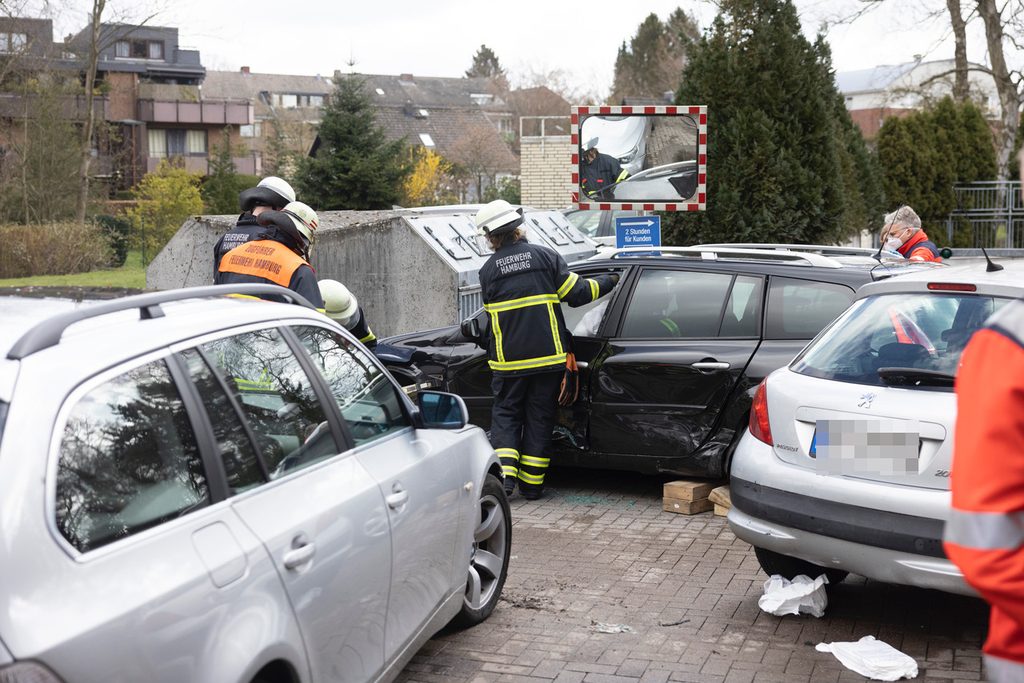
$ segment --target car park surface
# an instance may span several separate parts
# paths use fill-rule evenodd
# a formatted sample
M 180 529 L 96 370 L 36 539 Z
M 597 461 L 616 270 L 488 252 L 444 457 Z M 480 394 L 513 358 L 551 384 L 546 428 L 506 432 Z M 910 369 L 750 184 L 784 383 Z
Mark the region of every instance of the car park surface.
M 470 626 L 486 618 L 498 602 L 507 569 L 512 529 L 497 460 L 480 429 L 466 425 L 466 410 L 457 396 L 422 391 L 414 406 L 375 359 L 343 329 L 306 306 L 228 298 L 223 293 L 294 295 L 278 287 L 252 285 L 157 292 L 103 303 L 0 296 L 0 522 L 3 610 L 0 614 L 0 678 L 51 683 L 62 681 L 359 681 L 391 678 L 424 641 L 447 622 Z
M 403 683 L 630 683 L 809 683 L 862 682 L 866 679 L 844 668 L 832 655 L 814 651 L 816 643 L 855 640 L 870 634 L 916 659 L 920 672 L 915 682 L 981 681 L 981 648 L 989 608 L 979 599 L 852 577 L 828 589 L 829 601 L 823 617 L 795 616 L 776 617 L 760 611 L 757 604 L 766 578 L 748 544 L 734 536 L 724 518 L 708 513 L 689 516 L 662 511 L 661 485 L 665 478 L 620 472 L 553 468 L 546 477 L 547 496 L 540 504 L 513 498 L 514 539 L 509 578 L 496 612 L 484 625 L 462 632 L 437 634 L 408 664 L 398 679 Z
M 875 260 L 863 253 L 828 256 L 822 253 L 719 247 L 612 251 L 570 267 L 581 276 L 617 271 L 623 278 L 612 294 L 582 308 L 562 308 L 581 370 L 581 396 L 574 406 L 561 412 L 555 431 L 555 462 L 567 464 L 707 476 L 722 475 L 738 436 L 745 430 L 753 390 L 766 374 L 788 363 L 804 345 L 846 308 L 858 287 L 874 279 L 922 268 L 902 260 Z M 486 428 L 490 424 L 491 390 L 485 350 L 486 332 L 475 338 L 465 325 L 391 337 L 387 342 L 416 349 L 421 359 L 419 365 L 436 385 L 465 398 L 472 422 Z M 475 315 L 477 330 L 486 330 L 486 317 L 482 310 Z
M 787 575 L 829 571 L 834 582 L 850 571 L 879 580 L 971 594 L 958 569 L 946 559 L 942 546 L 942 529 L 949 510 L 949 481 L 956 408 L 953 382 L 962 352 L 971 336 L 998 307 L 1024 294 L 1024 264 L 1008 261 L 1002 271 L 986 272 L 984 262 L 914 273 L 862 287 L 855 303 L 788 366 L 769 375 L 755 397 L 749 432 L 743 436 L 732 463 L 730 524 L 735 534 L 754 545 L 764 569 Z

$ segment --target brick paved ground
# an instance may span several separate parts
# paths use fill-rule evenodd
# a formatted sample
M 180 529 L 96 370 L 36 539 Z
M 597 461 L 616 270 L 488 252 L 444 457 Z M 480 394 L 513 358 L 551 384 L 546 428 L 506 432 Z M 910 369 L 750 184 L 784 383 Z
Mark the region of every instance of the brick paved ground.
M 814 644 L 873 635 L 916 658 L 920 670 L 919 681 L 978 681 L 981 676 L 980 644 L 984 635 L 988 610 L 979 600 L 851 578 L 831 591 L 826 617 L 774 617 L 760 612 L 757 604 L 764 578 L 748 545 L 732 536 L 723 518 L 711 515 L 683 516 L 661 511 L 661 478 L 557 469 L 549 474 L 549 497 L 535 504 L 515 497 L 512 558 L 502 600 L 488 622 L 467 631 L 439 635 L 427 644 L 397 679 L 403 682 L 507 682 L 608 683 L 689 681 L 737 683 L 859 681 L 867 680 L 842 667 L 830 654 L 815 652 Z M 597 624 L 629 626 L 630 632 L 611 634 L 596 632 Z

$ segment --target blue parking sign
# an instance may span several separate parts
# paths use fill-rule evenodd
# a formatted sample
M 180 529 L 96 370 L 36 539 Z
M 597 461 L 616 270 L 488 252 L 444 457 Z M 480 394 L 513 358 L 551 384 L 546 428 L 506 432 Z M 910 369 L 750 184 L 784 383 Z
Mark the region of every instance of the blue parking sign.
M 647 216 L 621 216 L 615 218 L 616 248 L 639 247 L 656 247 L 661 245 L 661 237 L 660 216 L 654 215 Z

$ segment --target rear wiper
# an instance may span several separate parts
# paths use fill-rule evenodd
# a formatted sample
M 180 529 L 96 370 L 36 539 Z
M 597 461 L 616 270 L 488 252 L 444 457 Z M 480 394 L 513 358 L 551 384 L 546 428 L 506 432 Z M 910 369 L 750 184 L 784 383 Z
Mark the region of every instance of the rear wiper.
M 955 382 L 955 375 L 940 371 L 916 368 L 894 367 L 884 367 L 877 370 L 878 376 L 889 386 L 924 386 L 953 387 Z

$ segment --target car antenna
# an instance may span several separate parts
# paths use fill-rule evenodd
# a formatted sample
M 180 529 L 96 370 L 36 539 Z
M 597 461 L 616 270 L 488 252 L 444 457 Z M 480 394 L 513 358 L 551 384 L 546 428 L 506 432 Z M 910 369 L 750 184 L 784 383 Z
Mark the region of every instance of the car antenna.
M 987 253 L 986 249 L 983 246 L 981 249 L 986 259 L 987 263 L 986 272 L 994 272 L 999 271 L 1005 268 L 1001 265 L 993 262 Z
M 883 235 L 888 235 L 894 223 L 899 212 L 905 205 L 901 205 L 892 215 L 892 219 L 890 220 L 889 224 L 883 232 Z M 881 264 L 881 254 L 885 243 L 880 237 L 880 241 L 879 248 L 873 257 Z

